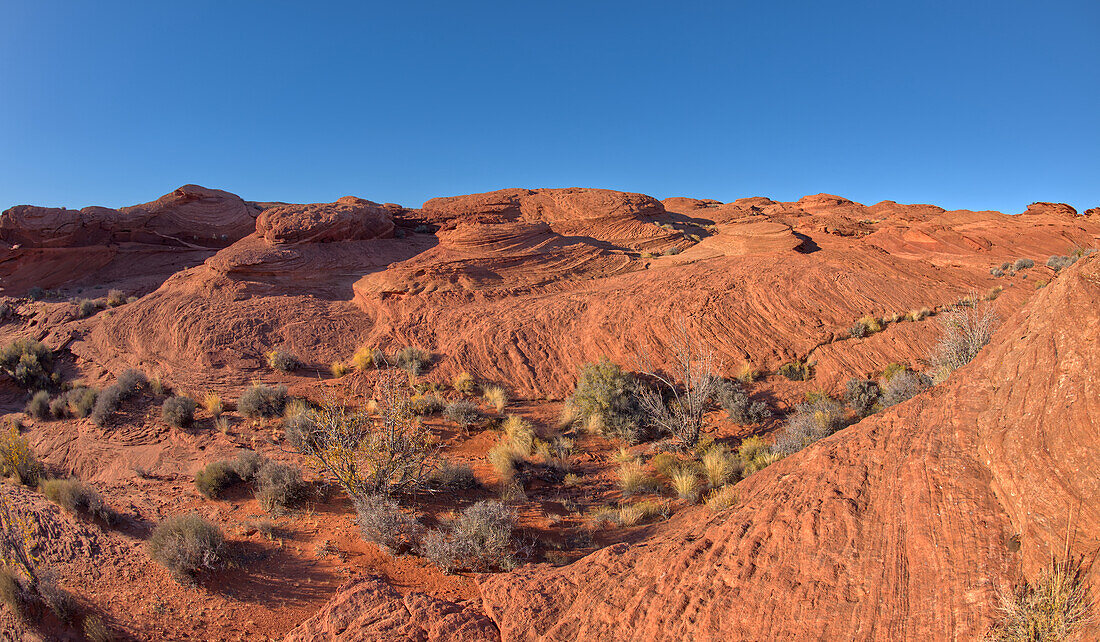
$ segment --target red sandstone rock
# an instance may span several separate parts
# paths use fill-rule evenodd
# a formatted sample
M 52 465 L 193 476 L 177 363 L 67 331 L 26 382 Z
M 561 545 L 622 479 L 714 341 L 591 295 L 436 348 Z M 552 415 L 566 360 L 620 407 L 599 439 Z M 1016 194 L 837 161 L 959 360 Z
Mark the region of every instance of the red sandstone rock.
M 389 211 L 373 202 L 351 196 L 340 198 L 334 203 L 299 205 L 281 205 L 264 210 L 256 220 L 256 233 L 270 243 L 312 243 L 386 238 L 393 235 L 394 226 L 392 216 Z

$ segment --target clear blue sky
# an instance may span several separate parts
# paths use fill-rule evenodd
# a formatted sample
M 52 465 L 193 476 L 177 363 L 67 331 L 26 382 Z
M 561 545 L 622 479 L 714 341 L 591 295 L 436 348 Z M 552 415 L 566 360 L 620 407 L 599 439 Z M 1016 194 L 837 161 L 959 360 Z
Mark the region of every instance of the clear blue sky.
M 682 195 L 730 200 L 759 194 L 783 201 L 825 191 L 871 204 L 882 199 L 1018 212 L 1037 199 L 1067 202 L 1080 209 L 1100 206 L 1100 2 L 1017 1 L 717 2 L 454 2 L 102 1 L 0 0 L 0 209 L 16 204 L 121 206 L 150 200 L 186 182 L 225 189 L 252 200 L 329 201 L 346 194 L 418 207 L 426 198 L 512 187 L 590 186 L 642 192 L 661 198 Z

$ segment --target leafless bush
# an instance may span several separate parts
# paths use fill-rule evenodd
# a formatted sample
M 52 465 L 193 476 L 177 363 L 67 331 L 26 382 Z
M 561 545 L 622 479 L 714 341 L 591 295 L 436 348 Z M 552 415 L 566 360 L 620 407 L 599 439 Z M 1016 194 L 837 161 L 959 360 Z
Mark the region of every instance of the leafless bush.
M 651 386 L 642 386 L 639 396 L 639 402 L 649 421 L 661 431 L 671 436 L 683 447 L 692 447 L 698 442 L 707 405 L 715 394 L 718 379 L 713 375 L 713 353 L 690 339 L 685 323 L 680 322 L 680 335 L 671 345 L 672 373 L 666 373 L 655 368 L 644 357 L 640 370 L 656 383 Z
M 893 376 L 887 383 L 881 397 L 881 406 L 886 407 L 896 405 L 911 398 L 930 387 L 932 382 L 927 375 L 906 370 Z
M 403 512 L 395 500 L 382 495 L 368 495 L 355 500 L 354 504 L 358 517 L 357 521 L 363 533 L 364 538 L 377 544 L 390 552 L 401 553 L 412 549 L 423 529 L 419 521 L 413 516 Z
M 428 533 L 421 545 L 422 554 L 442 569 L 449 572 L 461 568 L 475 570 L 510 569 L 515 563 L 511 550 L 516 519 L 514 512 L 499 501 L 483 500 L 466 508 L 447 531 L 437 530 Z
M 942 337 L 931 354 L 930 361 L 934 368 L 945 373 L 953 371 L 969 363 L 990 340 L 997 325 L 998 319 L 992 307 L 988 304 L 969 306 L 958 306 L 941 315 Z

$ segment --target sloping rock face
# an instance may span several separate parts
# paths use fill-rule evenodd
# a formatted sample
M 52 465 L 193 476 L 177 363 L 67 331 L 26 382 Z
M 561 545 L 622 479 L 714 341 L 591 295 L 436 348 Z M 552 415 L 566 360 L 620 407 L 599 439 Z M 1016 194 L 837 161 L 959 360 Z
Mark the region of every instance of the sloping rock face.
M 230 193 L 193 185 L 185 185 L 153 202 L 119 209 L 92 207 L 76 210 L 21 205 L 6 210 L 0 217 L 0 240 L 13 245 L 44 248 L 75 247 L 131 242 L 166 245 L 212 247 L 225 247 L 252 232 L 259 209 Z
M 1100 543 L 1100 440 L 1092 418 L 1100 416 L 1100 385 L 1093 368 L 1100 360 L 1100 260 L 1090 259 L 1071 269 L 999 329 L 993 342 L 970 365 L 954 373 L 947 383 L 823 440 L 738 484 L 739 505 L 715 516 L 702 509 L 680 515 L 654 536 L 632 545 L 617 544 L 563 568 L 533 567 L 480 579 L 485 608 L 499 626 L 503 640 L 592 640 L 625 639 L 681 640 L 842 639 L 846 640 L 979 639 L 992 623 L 998 588 L 1006 589 L 1023 574 L 1033 578 L 1052 552 L 1060 552 L 1072 518 L 1077 551 L 1094 551 Z
M 256 219 L 256 233 L 269 243 L 312 243 L 387 238 L 393 235 L 394 226 L 391 213 L 376 203 L 352 196 L 340 198 L 335 203 L 277 206 L 266 210 Z
M 487 642 L 500 640 L 494 623 L 484 614 L 473 608 L 458 605 L 415 592 L 402 596 L 382 579 L 370 578 L 359 582 L 353 581 L 342 586 L 337 596 L 318 613 L 304 622 L 285 638 L 283 642 L 320 642 L 324 641 L 361 642 L 421 642 L 440 640 L 451 640 L 467 642 Z

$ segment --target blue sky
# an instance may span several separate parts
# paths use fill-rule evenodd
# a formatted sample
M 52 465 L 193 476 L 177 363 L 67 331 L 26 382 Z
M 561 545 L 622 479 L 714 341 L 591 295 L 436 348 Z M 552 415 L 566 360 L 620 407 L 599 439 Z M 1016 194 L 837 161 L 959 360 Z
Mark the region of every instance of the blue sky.
M 252 200 L 327 201 L 349 194 L 416 207 L 429 197 L 516 187 L 605 187 L 665 197 L 682 195 L 726 200 L 758 194 L 783 201 L 826 191 L 867 203 L 887 199 L 957 208 L 1021 211 L 1032 201 L 1062 201 L 1081 209 L 1100 205 L 1100 2 L 922 2 L 544 2 L 148 2 L 0 0 L 0 209 L 16 204 L 121 206 L 150 200 L 187 182 L 225 189 Z

